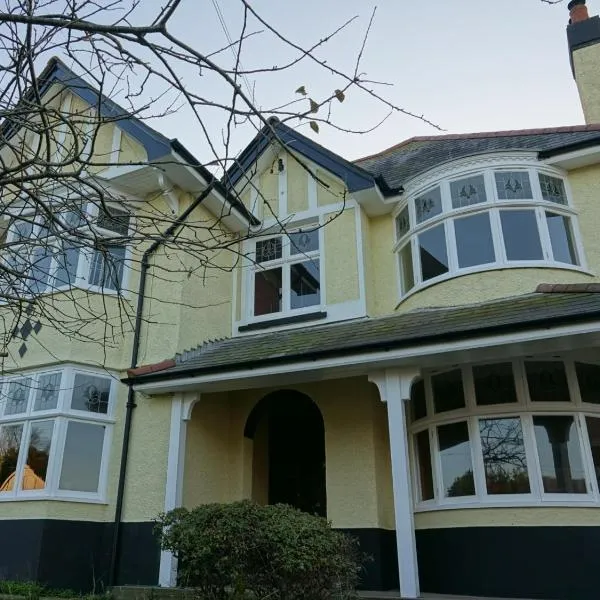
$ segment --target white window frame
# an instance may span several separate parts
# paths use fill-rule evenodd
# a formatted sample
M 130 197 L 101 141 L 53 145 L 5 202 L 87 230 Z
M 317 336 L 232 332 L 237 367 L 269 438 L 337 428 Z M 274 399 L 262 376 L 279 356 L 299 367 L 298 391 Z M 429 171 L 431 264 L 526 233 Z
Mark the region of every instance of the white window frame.
M 478 365 L 468 365 L 454 368 L 462 370 L 465 399 L 465 407 L 440 413 L 434 413 L 431 377 L 442 370 L 424 374 L 424 382 L 427 416 L 412 422 L 409 429 L 415 511 L 421 512 L 431 510 L 509 506 L 600 506 L 600 493 L 587 430 L 586 417 L 600 418 L 600 405 L 582 402 L 574 363 L 584 361 L 568 359 L 551 359 L 541 357 L 498 362 L 512 362 L 517 398 L 517 402 L 497 405 L 477 405 L 476 401 L 472 367 Z M 534 416 L 572 416 L 578 432 L 581 458 L 587 493 L 544 493 L 533 420 Z M 520 418 L 530 487 L 530 492 L 521 494 L 487 494 L 485 470 L 478 422 L 482 419 L 507 418 Z M 444 491 L 441 456 L 439 450 L 437 430 L 438 426 L 466 421 L 469 432 L 469 440 L 476 495 L 445 498 Z M 570 397 L 570 402 L 533 402 L 530 398 L 525 372 L 525 362 L 537 360 L 547 362 L 554 361 L 564 363 Z M 416 434 L 428 430 L 434 493 L 434 499 L 422 501 L 418 448 L 416 442 Z
M 2 379 L 0 383 L 0 390 L 2 401 L 0 405 L 0 426 L 23 425 L 15 479 L 16 483 L 11 491 L 0 493 L 0 502 L 31 500 L 61 500 L 94 503 L 106 503 L 108 470 L 114 425 L 118 378 L 117 374 L 85 367 L 59 365 L 38 371 L 23 371 Z M 68 423 L 73 422 L 105 426 L 97 492 L 88 492 L 60 489 L 59 484 L 64 455 Z M 54 426 L 44 489 L 35 490 L 20 490 L 28 448 L 29 436 L 33 422 L 53 420 Z M 72 409 L 70 404 L 75 378 L 78 373 L 110 380 L 110 389 L 107 413 L 96 413 Z M 61 382 L 56 409 L 33 411 L 37 384 L 40 376 L 61 372 Z M 16 414 L 4 415 L 8 386 L 13 382 L 23 378 L 32 378 L 32 388 L 28 394 L 26 411 Z
M 569 183 L 563 173 L 549 167 L 516 165 L 509 163 L 482 168 L 458 171 L 451 176 L 423 186 L 410 193 L 392 213 L 394 221 L 394 245 L 393 250 L 396 255 L 396 276 L 401 300 L 431 285 L 463 275 L 500 269 L 529 267 L 563 269 L 588 273 L 587 265 L 576 211 L 574 207 Z M 542 260 L 507 260 L 500 219 L 500 211 L 507 209 L 534 210 L 536 217 L 543 256 Z M 454 223 L 455 219 L 476 214 L 489 214 L 495 257 L 494 262 L 459 269 Z M 423 281 L 418 243 L 418 235 L 441 224 L 445 224 L 446 246 L 448 257 L 448 272 Z M 571 264 L 554 260 L 550 236 L 546 220 L 545 212 L 552 212 L 569 218 L 577 264 Z M 498 198 L 495 177 L 495 173 L 505 171 L 528 172 L 533 198 L 521 200 L 502 200 Z M 487 201 L 459 208 L 453 208 L 449 184 L 455 181 L 479 175 L 483 175 Z M 441 189 L 442 213 L 418 224 L 416 217 L 415 199 L 437 187 Z M 538 174 L 548 175 L 561 180 L 564 184 L 567 204 L 560 204 L 543 199 Z M 414 276 L 414 287 L 404 291 L 399 251 L 407 244 L 411 244 Z M 408 206 L 410 228 L 405 235 L 398 237 L 395 221 L 398 215 Z
M 40 295 L 58 292 L 76 288 L 84 289 L 88 291 L 108 295 L 126 294 L 131 266 L 132 251 L 130 244 L 120 243 L 125 248 L 120 286 L 120 290 L 116 290 L 106 287 L 89 283 L 89 279 L 94 255 L 94 248 L 82 246 L 78 248 L 78 257 L 77 270 L 73 280 L 70 285 L 66 283 L 61 285 L 55 280 L 59 267 L 58 257 L 61 251 L 58 243 L 69 240 L 67 234 L 57 239 L 50 235 L 40 248 L 47 248 L 52 251 L 48 277 L 44 287 L 35 295 Z M 81 208 L 82 214 L 86 221 L 100 237 L 113 238 L 119 236 L 113 231 L 102 228 L 94 224 L 99 214 L 99 206 L 94 203 L 84 201 Z M 32 221 L 32 239 L 36 240 L 43 225 L 42 215 L 34 215 Z M 6 244 L 16 246 L 20 243 L 16 240 L 15 221 L 9 227 L 6 238 Z M 129 225 L 128 234 L 132 232 L 133 218 L 132 213 L 122 206 L 117 206 L 112 203 L 107 203 L 109 208 L 129 213 Z M 21 212 L 13 214 L 11 218 L 16 220 L 23 219 L 29 221 L 32 215 L 26 209 Z M 35 243 L 23 242 L 23 244 L 32 255 L 36 251 Z
M 246 270 L 245 285 L 247 292 L 244 297 L 243 324 L 271 321 L 293 316 L 325 311 L 326 307 L 325 296 L 324 257 L 324 249 L 323 227 L 318 223 L 312 223 L 309 225 L 297 226 L 284 232 L 258 237 L 249 241 L 250 247 L 247 254 L 251 257 L 251 264 Z M 290 270 L 291 265 L 309 261 L 318 259 L 320 292 L 320 303 L 308 307 L 291 309 L 291 293 Z M 254 316 L 255 289 L 255 276 L 257 272 L 269 270 L 275 268 L 282 268 L 282 310 L 264 315 Z M 318 236 L 319 249 L 315 251 L 290 255 L 290 234 L 298 233 L 304 231 L 316 231 Z M 256 243 L 281 237 L 282 243 L 282 256 L 278 259 L 256 263 Z

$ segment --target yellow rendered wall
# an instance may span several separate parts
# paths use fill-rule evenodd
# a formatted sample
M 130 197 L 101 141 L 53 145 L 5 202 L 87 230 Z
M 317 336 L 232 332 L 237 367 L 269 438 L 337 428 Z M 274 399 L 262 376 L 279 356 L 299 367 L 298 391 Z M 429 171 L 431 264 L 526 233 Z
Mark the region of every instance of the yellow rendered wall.
M 389 527 L 393 519 L 390 515 L 391 476 L 386 455 L 385 413 L 375 387 L 364 378 L 318 382 L 288 387 L 306 394 L 313 399 L 321 411 L 324 420 L 326 453 L 327 515 L 335 527 Z M 252 497 L 264 501 L 264 489 L 252 490 L 252 442 L 243 437 L 244 426 L 251 411 L 258 401 L 277 388 L 264 388 L 203 396 L 195 408 L 188 428 L 184 485 L 184 506 L 191 507 L 204 502 L 231 501 Z M 262 464 L 260 477 L 265 478 L 266 474 Z
M 287 153 L 286 159 L 287 167 L 287 202 L 288 214 L 294 214 L 308 210 L 308 180 L 309 176 L 306 170 L 300 162 L 306 164 L 303 157 L 294 158 L 293 154 Z
M 323 206 L 342 202 L 348 199 L 347 189 L 343 183 L 329 173 L 329 172 L 322 169 L 316 169 L 317 185 L 317 202 L 319 206 Z
M 600 61 L 600 43 L 596 43 L 577 50 L 573 54 L 573 62 L 578 89 L 586 123 L 591 124 L 595 124 L 600 123 L 600 73 L 599 69 Z
M 261 197 L 264 204 L 263 209 L 263 219 L 268 220 L 279 215 L 279 181 L 277 165 L 277 159 L 273 164 L 266 169 L 259 177 L 259 197 Z
M 335 215 L 324 227 L 325 250 L 325 262 L 326 303 L 329 305 L 358 299 L 360 294 L 359 286 L 356 221 L 354 209 L 346 209 L 343 213 Z
M 398 301 L 398 290 L 396 262 L 396 256 L 393 250 L 393 220 L 390 214 L 378 217 L 367 218 L 369 245 L 368 251 L 369 255 L 368 262 L 370 268 L 367 274 L 368 303 L 367 307 L 369 316 L 377 316 L 392 313 Z

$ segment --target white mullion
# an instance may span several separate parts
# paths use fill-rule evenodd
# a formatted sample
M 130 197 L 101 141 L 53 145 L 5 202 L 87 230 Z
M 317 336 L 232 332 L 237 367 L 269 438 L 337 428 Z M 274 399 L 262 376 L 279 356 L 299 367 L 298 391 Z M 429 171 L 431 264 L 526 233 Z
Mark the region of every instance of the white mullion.
M 479 419 L 484 417 L 470 417 L 466 419 L 469 434 L 473 477 L 474 479 L 475 495 L 479 501 L 484 500 L 487 494 L 487 489 L 482 447 L 480 438 L 479 425 Z
M 434 463 L 436 471 L 439 475 L 435 482 L 435 489 L 437 493 L 437 499 L 439 503 L 443 503 L 446 500 L 443 477 L 443 471 L 441 459 L 441 453 L 439 447 L 439 443 L 438 426 L 433 426 L 432 429 L 433 434 L 432 437 L 432 444 L 431 448 L 432 454 L 432 462 Z
M 435 449 L 434 445 L 436 436 L 436 428 L 428 425 L 427 429 L 430 449 L 430 463 L 432 471 L 433 487 L 434 497 L 432 502 L 439 503 L 441 498 L 438 483 L 441 479 L 441 472 L 438 467 L 437 458 L 438 453 Z
M 548 226 L 546 216 L 546 208 L 537 206 L 535 209 L 536 219 L 538 223 L 538 227 L 543 255 L 545 261 L 550 262 L 554 262 L 553 250 Z
M 278 169 L 280 159 L 283 165 L 283 169 L 278 172 L 278 209 L 279 219 L 288 215 L 288 200 L 287 196 L 288 192 L 287 185 L 287 159 L 286 154 L 282 152 L 277 159 Z
M 539 457 L 533 422 L 533 416 L 530 414 L 521 415 L 522 430 L 526 456 L 531 494 L 539 501 L 543 501 L 544 495 L 543 482 Z
M 291 276 L 290 278 L 291 262 L 284 261 L 281 266 L 282 272 L 282 289 L 281 287 L 282 302 L 281 306 L 282 308 L 281 313 L 288 313 L 291 309 Z
M 456 241 L 456 237 L 453 218 L 449 218 L 442 224 L 445 224 L 444 231 L 448 264 L 448 273 L 453 273 L 457 272 L 459 268 Z
M 24 469 L 26 462 L 26 458 L 28 454 L 29 439 L 30 437 L 31 421 L 26 420 L 21 422 L 23 426 L 17 463 L 15 473 L 15 480 L 13 490 L 15 495 L 19 496 L 23 490 L 22 489 L 22 482 Z
M 53 422 L 51 445 L 48 460 L 44 492 L 51 495 L 54 493 L 57 468 L 57 455 L 58 457 L 57 442 L 59 433 L 58 431 L 59 423 L 58 425 L 59 417 L 50 417 L 45 420 Z
M 580 413 L 574 417 L 578 423 L 582 460 L 586 477 L 586 486 L 588 493 L 592 495 L 595 501 L 598 501 L 599 490 L 598 487 L 598 482 L 591 449 L 591 444 L 587 424 L 586 414 Z
M 52 494 L 55 495 L 59 492 L 60 477 L 62 472 L 66 442 L 67 430 L 69 419 L 66 417 L 60 417 L 56 419 L 57 432 L 56 457 L 56 467 L 53 476 L 53 481 Z

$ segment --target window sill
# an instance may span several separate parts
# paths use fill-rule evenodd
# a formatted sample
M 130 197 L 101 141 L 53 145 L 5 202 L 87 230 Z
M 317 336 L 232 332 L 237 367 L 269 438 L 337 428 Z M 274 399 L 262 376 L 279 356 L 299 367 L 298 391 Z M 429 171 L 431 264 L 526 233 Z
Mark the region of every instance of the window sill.
M 41 502 L 39 501 L 54 502 L 79 503 L 90 504 L 107 505 L 109 504 L 107 500 L 100 498 L 87 498 L 79 496 L 75 496 L 71 497 L 67 496 L 57 496 L 46 494 L 42 495 L 18 496 L 9 496 L 11 495 L 4 496 L 0 495 L 0 503 L 7 502 Z
M 318 311 L 316 312 L 306 313 L 297 315 L 293 315 L 242 325 L 237 328 L 239 333 L 245 332 L 258 331 L 270 328 L 319 320 L 327 318 L 327 312 L 323 311 Z
M 558 507 L 585 508 L 600 508 L 600 502 L 592 499 L 587 495 L 583 498 L 579 499 L 570 495 L 566 495 L 570 497 L 561 500 L 553 499 L 546 500 L 530 499 L 525 500 L 495 501 L 473 501 L 458 502 L 454 504 L 433 504 L 425 503 L 417 505 L 414 510 L 415 514 L 431 512 L 438 512 L 450 510 L 472 510 L 496 508 L 535 508 Z

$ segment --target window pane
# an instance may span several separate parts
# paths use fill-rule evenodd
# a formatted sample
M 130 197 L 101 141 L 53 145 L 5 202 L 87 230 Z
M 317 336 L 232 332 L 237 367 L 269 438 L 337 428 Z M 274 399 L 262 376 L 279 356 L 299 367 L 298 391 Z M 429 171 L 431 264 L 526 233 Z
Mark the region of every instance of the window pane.
M 105 429 L 105 425 L 100 425 L 70 421 L 68 424 L 59 486 L 60 490 L 68 490 L 86 492 L 97 492 L 98 488 Z
M 495 254 L 490 221 L 489 213 L 483 213 L 454 220 L 455 232 L 459 267 L 464 268 L 472 266 L 491 263 L 495 262 Z
M 452 208 L 460 208 L 487 201 L 485 186 L 484 177 L 480 175 L 478 176 L 470 177 L 451 182 L 450 184 L 452 203 Z
M 283 309 L 281 305 L 282 291 L 282 268 L 277 268 L 264 271 L 257 271 L 254 276 L 255 280 L 254 299 L 254 315 L 257 316 L 279 312 Z
M 0 428 L 0 492 L 6 492 L 14 490 L 16 471 L 23 428 L 23 424 L 17 425 L 8 425 Z
M 121 235 L 125 236 L 128 234 L 130 215 L 125 211 L 114 208 L 111 207 L 107 212 L 104 208 L 100 206 L 99 209 L 99 213 L 97 223 L 98 227 L 102 228 Z
M 318 260 L 314 260 L 291 265 L 290 270 L 290 278 L 291 294 L 290 305 L 292 309 L 303 308 L 320 304 L 320 277 L 319 264 Z
M 416 213 L 416 219 L 417 223 L 421 223 L 441 213 L 442 211 L 442 207 L 441 192 L 439 186 L 414 199 Z
M 116 290 L 121 287 L 125 254 L 125 246 L 108 246 L 103 250 L 95 250 L 92 259 L 92 263 L 90 269 L 89 283 L 103 288 L 103 289 Z
M 399 251 L 401 275 L 402 293 L 405 294 L 414 287 L 415 283 L 411 243 L 409 242 Z
M 399 214 L 396 218 L 395 222 L 396 224 L 396 231 L 398 240 L 408 233 L 410 229 L 409 209 L 406 206 Z
M 57 263 L 57 269 L 55 273 L 55 286 L 72 285 L 74 284 L 76 278 L 79 256 L 79 249 L 69 242 L 63 241 L 62 244 L 62 251 L 55 256 Z
M 500 419 L 483 419 L 479 420 L 479 426 L 486 479 L 486 486 L 488 494 L 512 494 L 529 493 L 530 489 L 525 450 L 521 422 L 520 418 L 502 418 Z
M 434 408 L 436 413 L 444 412 L 465 407 L 465 401 L 462 377 L 462 373 L 460 369 L 456 369 L 435 375 L 431 377 L 433 392 Z
M 580 393 L 582 401 L 589 403 L 600 404 L 600 365 L 586 363 L 576 362 L 575 366 Z
M 546 220 L 548 227 L 551 243 L 554 260 L 569 264 L 577 264 L 577 258 L 571 224 L 571 219 L 565 216 L 550 212 L 546 212 Z
M 431 457 L 431 453 L 428 430 L 424 430 L 416 434 L 416 443 L 418 458 L 420 493 L 420 500 L 423 501 L 429 500 L 434 498 L 434 490 Z
M 40 376 L 38 381 L 33 411 L 49 410 L 57 408 L 61 379 L 61 373 L 59 372 Z
M 304 254 L 310 252 L 319 250 L 319 230 L 312 230 L 314 231 L 298 232 L 292 233 L 289 235 L 290 239 L 290 255 Z
M 422 233 L 418 237 L 422 276 L 423 282 L 448 272 L 448 261 L 446 245 L 445 229 L 443 224 L 432 228 Z
M 75 375 L 73 392 L 71 403 L 71 409 L 106 414 L 108 409 L 111 381 L 111 379 L 79 373 Z
M 424 380 L 420 380 L 412 384 L 410 401 L 411 407 L 411 416 L 413 421 L 426 417 L 426 402 Z
M 585 476 L 581 454 L 577 429 L 573 417 L 569 416 L 534 416 L 533 421 L 543 483 L 544 491 L 548 493 L 586 493 Z
M 476 401 L 478 405 L 493 405 L 517 402 L 517 397 L 512 365 L 511 363 L 501 363 L 492 365 L 481 365 L 473 367 L 473 373 L 476 397 Z
M 539 176 L 540 185 L 543 199 L 547 201 L 554 202 L 563 205 L 567 204 L 566 192 L 563 180 L 540 173 Z
M 532 210 L 500 210 L 503 237 L 508 260 L 543 260 L 543 255 L 537 223 L 535 212 Z
M 278 259 L 281 259 L 282 255 L 282 240 L 281 236 L 276 238 L 272 238 L 265 240 L 261 240 L 256 243 L 256 262 L 260 263 Z
M 52 439 L 54 421 L 37 421 L 32 423 L 28 448 L 27 461 L 24 467 L 22 479 L 22 490 L 29 490 L 44 489 L 46 482 L 46 476 Z
M 586 417 L 587 430 L 590 444 L 594 467 L 595 476 L 600 488 L 600 418 Z
M 11 381 L 8 386 L 4 415 L 20 414 L 26 412 L 29 394 L 32 384 L 32 380 L 29 378 L 23 378 Z
M 496 172 L 495 174 L 498 197 L 501 200 L 509 200 L 532 199 L 533 197 L 529 176 L 528 172 L 522 172 L 516 171 L 514 172 Z
M 45 291 L 50 275 L 52 253 L 48 247 L 36 247 L 31 255 L 31 263 L 29 273 L 28 290 L 32 293 L 40 293 Z
M 563 362 L 541 361 L 525 361 L 525 367 L 530 397 L 533 402 L 570 402 L 570 397 L 565 368 Z
M 452 497 L 474 495 L 475 491 L 468 427 L 466 422 L 459 422 L 438 427 L 438 438 L 442 470 L 442 475 L 445 497 Z
M 13 241 L 28 241 L 32 238 L 33 228 L 33 224 L 32 220 L 34 217 L 33 215 L 27 220 L 15 220 L 13 226 L 13 232 L 14 234 Z

